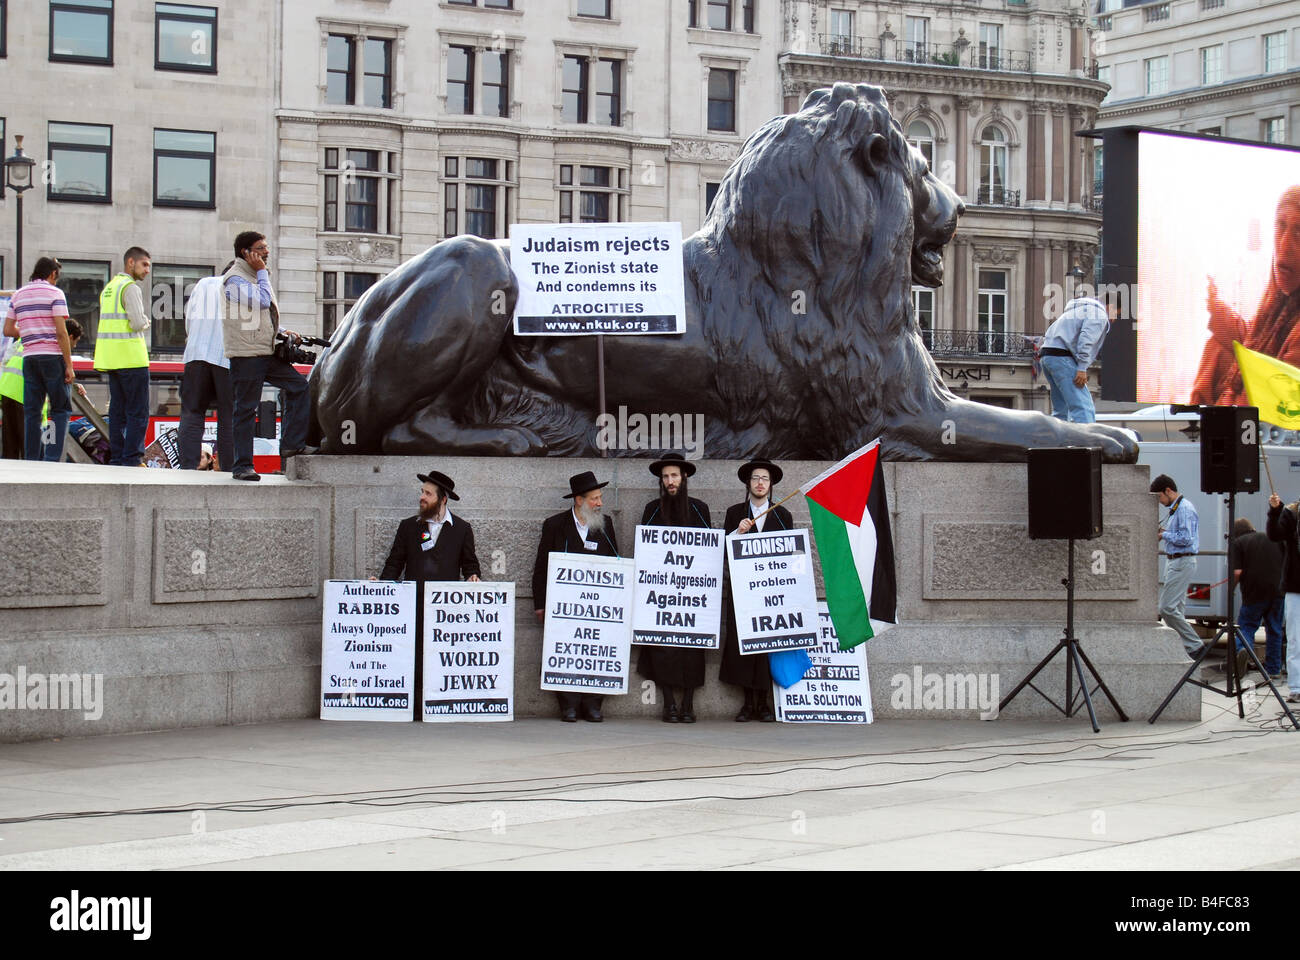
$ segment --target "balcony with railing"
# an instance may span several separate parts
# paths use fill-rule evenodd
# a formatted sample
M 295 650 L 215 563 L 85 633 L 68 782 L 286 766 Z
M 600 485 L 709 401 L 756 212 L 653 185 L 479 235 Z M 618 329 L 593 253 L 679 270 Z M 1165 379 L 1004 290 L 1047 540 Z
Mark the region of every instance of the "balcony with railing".
M 978 45 L 969 42 L 961 44 L 932 44 L 894 39 L 866 38 L 843 35 L 823 34 L 818 37 L 820 52 L 827 55 L 918 64 L 922 65 L 1026 73 L 1034 72 L 1032 53 Z
M 975 204 L 986 206 L 997 206 L 1020 207 L 1020 190 L 1013 190 L 998 186 L 981 185 L 977 189 Z
M 1033 344 L 1023 333 L 992 331 L 977 331 L 940 328 L 936 329 L 922 328 L 921 333 L 924 344 L 934 357 L 944 359 L 992 358 L 1033 360 Z

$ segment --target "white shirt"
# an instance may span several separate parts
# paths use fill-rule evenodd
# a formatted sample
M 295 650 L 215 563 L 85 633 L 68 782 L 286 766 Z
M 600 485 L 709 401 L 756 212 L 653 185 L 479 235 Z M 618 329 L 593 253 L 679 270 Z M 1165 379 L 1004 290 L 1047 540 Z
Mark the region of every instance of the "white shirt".
M 185 316 L 187 336 L 183 362 L 203 361 L 216 366 L 229 368 L 229 361 L 224 352 L 223 315 L 220 277 L 204 277 L 197 282 L 186 305 Z
M 576 510 L 572 510 L 573 518 L 576 526 L 581 538 L 584 542 L 588 540 L 588 535 L 589 527 L 583 523 L 578 517 Z
M 442 519 L 436 520 L 429 520 L 425 521 L 430 534 L 430 550 L 436 543 L 444 525 L 452 525 L 453 519 L 449 509 L 445 509 Z
M 759 532 L 763 532 L 766 521 L 766 516 L 759 518 L 758 515 L 763 513 L 770 507 L 770 500 L 766 500 L 759 504 L 755 504 L 751 498 L 748 502 L 750 518 L 754 519 L 755 525 Z

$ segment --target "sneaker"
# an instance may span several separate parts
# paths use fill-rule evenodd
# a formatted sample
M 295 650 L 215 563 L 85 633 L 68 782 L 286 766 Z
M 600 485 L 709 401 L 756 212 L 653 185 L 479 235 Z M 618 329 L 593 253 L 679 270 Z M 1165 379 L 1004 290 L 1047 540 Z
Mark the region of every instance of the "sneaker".
M 1300 691 L 1289 693 L 1285 700 L 1289 703 L 1300 703 Z

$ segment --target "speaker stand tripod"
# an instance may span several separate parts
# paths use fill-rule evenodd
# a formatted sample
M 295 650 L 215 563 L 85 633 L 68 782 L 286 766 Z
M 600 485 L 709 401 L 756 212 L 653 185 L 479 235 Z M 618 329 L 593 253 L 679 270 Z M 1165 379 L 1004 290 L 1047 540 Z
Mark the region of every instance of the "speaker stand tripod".
M 1254 650 L 1254 638 L 1242 638 L 1237 627 L 1234 597 L 1233 547 L 1235 542 L 1235 492 L 1229 491 L 1225 501 L 1228 507 L 1227 562 L 1228 579 L 1227 590 L 1227 610 L 1225 623 L 1208 643 L 1204 644 L 1193 660 L 1191 665 L 1150 718 L 1148 722 L 1153 724 L 1185 684 L 1189 683 L 1236 700 L 1239 718 L 1245 717 L 1243 698 L 1245 691 L 1244 677 L 1238 675 L 1236 667 L 1236 638 L 1240 637 L 1244 651 L 1261 675 L 1295 729 L 1300 730 L 1300 723 L 1288 707 L 1285 700 L 1265 671 Z M 1220 637 L 1227 637 L 1224 668 L 1226 684 L 1224 689 L 1192 677 L 1212 648 L 1216 646 Z
M 1061 581 L 1067 590 L 1067 619 L 1064 636 L 1037 665 L 999 704 L 999 714 L 1009 705 L 1024 687 L 1028 686 L 1069 719 L 1078 709 L 1079 694 L 1086 706 L 1094 734 L 1100 730 L 1084 670 L 1084 665 L 1096 683 L 1092 693 L 1099 689 L 1106 695 L 1122 722 L 1129 719 L 1107 687 L 1074 634 L 1074 538 L 1068 540 L 1068 563 L 1067 576 Z M 1061 651 L 1065 651 L 1066 683 L 1064 707 L 1033 683 L 1034 679 Z M 1079 689 L 1076 694 L 1073 688 L 1073 675 L 1076 670 L 1078 674 Z

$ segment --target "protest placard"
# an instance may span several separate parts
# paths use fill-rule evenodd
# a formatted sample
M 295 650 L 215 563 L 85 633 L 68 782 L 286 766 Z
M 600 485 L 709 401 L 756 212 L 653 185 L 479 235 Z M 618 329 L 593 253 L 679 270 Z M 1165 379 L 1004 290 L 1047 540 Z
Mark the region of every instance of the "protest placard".
M 576 224 L 511 225 L 511 264 L 519 289 L 513 327 L 516 335 L 568 336 L 598 334 L 680 334 L 686 332 L 681 231 L 680 223 L 636 223 Z
M 425 722 L 485 721 L 513 720 L 515 582 L 427 581 L 424 586 L 422 718 Z
M 700 649 L 719 649 L 722 596 L 723 534 L 719 529 L 647 526 L 637 525 L 635 536 L 635 575 L 632 642 L 637 645 L 689 647 Z
M 866 656 L 867 644 L 859 644 L 847 651 L 840 651 L 837 637 L 825 603 L 818 603 L 818 645 L 807 650 L 813 664 L 802 680 L 785 689 L 774 683 L 773 693 L 777 719 L 782 722 L 841 723 L 872 723 L 873 715 Z
M 357 580 L 327 580 L 324 585 L 321 673 L 321 719 L 389 721 L 412 721 L 414 714 L 412 698 L 414 680 L 416 583 Z
M 739 652 L 743 655 L 817 646 L 817 604 L 811 556 L 811 541 L 806 528 L 731 535 L 727 537 L 726 546 L 738 637 Z
M 635 565 L 632 559 L 556 552 L 549 554 L 545 617 L 542 651 L 541 689 L 602 694 L 623 694 L 627 692 L 630 656 L 631 614 Z

